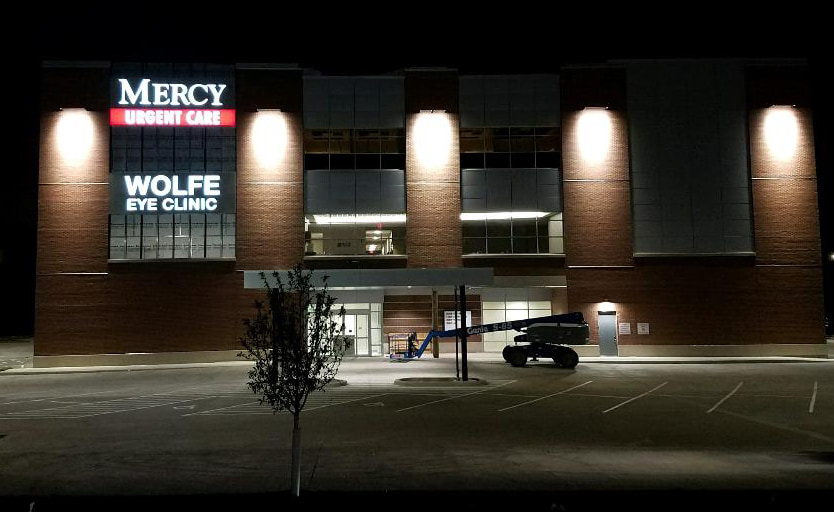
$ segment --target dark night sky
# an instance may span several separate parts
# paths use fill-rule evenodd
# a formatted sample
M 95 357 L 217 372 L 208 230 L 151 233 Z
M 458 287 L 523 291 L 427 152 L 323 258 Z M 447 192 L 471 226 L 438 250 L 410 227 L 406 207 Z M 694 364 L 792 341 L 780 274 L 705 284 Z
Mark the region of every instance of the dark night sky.
M 733 19 L 703 6 L 697 14 L 678 6 L 675 11 L 646 14 L 607 11 L 601 3 L 589 7 L 587 12 L 527 7 L 529 11 L 501 12 L 494 17 L 446 14 L 431 16 L 433 6 L 397 4 L 350 6 L 333 13 L 320 3 L 312 13 L 289 11 L 213 14 L 207 4 L 189 4 L 192 13 L 136 13 L 109 5 L 90 17 L 76 11 L 67 17 L 52 13 L 47 19 L 33 14 L 8 22 L 20 29 L 17 35 L 4 34 L 5 60 L 3 95 L 6 100 L 6 152 L 13 156 L 1 173 L 0 196 L 3 205 L 0 271 L 3 306 L 0 310 L 0 335 L 31 334 L 33 327 L 38 155 L 38 96 L 40 63 L 44 60 L 175 62 L 292 62 L 330 74 L 379 74 L 407 67 L 440 66 L 456 68 L 463 73 L 555 72 L 563 65 L 629 58 L 808 57 L 812 79 L 821 212 L 834 182 L 828 175 L 832 166 L 830 153 L 832 100 L 826 78 L 828 38 L 807 20 L 821 19 L 821 13 L 805 12 L 763 15 L 758 19 Z M 822 215 L 823 254 L 834 251 L 831 224 Z M 833 276 L 828 276 L 826 290 L 828 315 L 834 310 Z M 487 4 L 470 4 L 469 11 L 488 11 Z M 828 274 L 834 274 L 834 263 L 824 262 Z M 145 9 L 149 4 L 130 3 L 130 8 Z M 419 21 L 402 23 L 404 15 Z

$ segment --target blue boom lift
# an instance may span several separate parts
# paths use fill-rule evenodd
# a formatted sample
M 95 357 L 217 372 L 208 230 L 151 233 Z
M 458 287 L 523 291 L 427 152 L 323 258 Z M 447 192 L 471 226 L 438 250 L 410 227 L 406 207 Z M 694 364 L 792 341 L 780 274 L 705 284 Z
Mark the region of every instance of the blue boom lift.
M 467 336 L 476 335 L 488 332 L 515 330 L 523 333 L 514 337 L 514 345 L 505 346 L 502 354 L 505 360 L 516 367 L 524 366 L 529 358 L 535 360 L 539 358 L 552 358 L 556 364 L 566 368 L 574 368 L 578 363 L 578 354 L 569 345 L 583 345 L 589 342 L 589 327 L 580 311 L 572 313 L 474 326 L 465 328 Z M 464 332 L 459 328 L 445 331 L 430 331 L 420 347 L 414 350 L 410 343 L 408 352 L 403 356 L 407 359 L 420 358 L 431 340 L 435 338 L 459 336 Z

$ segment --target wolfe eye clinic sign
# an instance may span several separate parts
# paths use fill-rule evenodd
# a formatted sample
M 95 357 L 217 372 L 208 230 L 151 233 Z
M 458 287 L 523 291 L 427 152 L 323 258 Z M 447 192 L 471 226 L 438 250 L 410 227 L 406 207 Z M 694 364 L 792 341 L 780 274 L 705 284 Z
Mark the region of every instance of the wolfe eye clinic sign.
M 231 102 L 227 99 L 229 87 L 224 83 L 199 83 L 160 82 L 145 78 L 134 80 L 118 77 L 115 94 L 116 106 L 110 109 L 110 126 L 203 127 L 234 127 L 236 123 L 235 110 L 228 107 Z
M 185 213 L 235 213 L 235 185 L 236 178 L 234 173 L 222 172 L 205 174 L 170 173 L 164 174 L 134 174 L 110 173 L 110 213 L 124 214 Z

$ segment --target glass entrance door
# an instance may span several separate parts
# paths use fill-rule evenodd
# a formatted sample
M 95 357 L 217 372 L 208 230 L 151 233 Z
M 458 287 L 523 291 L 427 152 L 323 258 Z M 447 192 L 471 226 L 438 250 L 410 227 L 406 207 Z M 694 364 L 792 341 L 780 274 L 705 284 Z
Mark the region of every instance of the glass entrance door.
M 371 346 L 369 338 L 369 311 L 359 312 L 351 311 L 345 313 L 345 334 L 351 341 L 351 347 L 347 353 L 358 356 L 371 356 Z

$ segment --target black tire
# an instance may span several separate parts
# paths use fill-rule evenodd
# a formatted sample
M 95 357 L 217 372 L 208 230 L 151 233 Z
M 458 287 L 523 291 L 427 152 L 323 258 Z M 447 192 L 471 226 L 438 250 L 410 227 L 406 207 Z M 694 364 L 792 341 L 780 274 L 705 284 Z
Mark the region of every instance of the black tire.
M 509 363 L 510 359 L 509 355 L 515 347 L 508 345 L 506 346 L 505 346 L 502 352 L 502 355 L 505 361 Z
M 563 368 L 572 369 L 576 367 L 579 361 L 578 354 L 572 349 L 567 348 L 561 351 L 557 356 L 553 358 L 555 363 Z
M 517 367 L 522 367 L 526 365 L 527 360 L 527 356 L 523 349 L 516 349 L 509 351 L 509 361 L 512 366 Z

